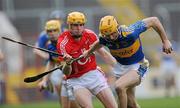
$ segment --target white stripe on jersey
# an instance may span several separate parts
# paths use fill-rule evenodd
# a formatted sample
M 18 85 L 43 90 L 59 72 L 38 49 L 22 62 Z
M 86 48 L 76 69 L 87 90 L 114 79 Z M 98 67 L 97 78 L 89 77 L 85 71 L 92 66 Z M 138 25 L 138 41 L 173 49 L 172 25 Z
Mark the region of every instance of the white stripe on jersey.
M 69 40 L 66 35 L 65 37 L 60 44 L 60 50 L 62 54 L 63 55 L 67 53 L 65 49 L 65 46 Z

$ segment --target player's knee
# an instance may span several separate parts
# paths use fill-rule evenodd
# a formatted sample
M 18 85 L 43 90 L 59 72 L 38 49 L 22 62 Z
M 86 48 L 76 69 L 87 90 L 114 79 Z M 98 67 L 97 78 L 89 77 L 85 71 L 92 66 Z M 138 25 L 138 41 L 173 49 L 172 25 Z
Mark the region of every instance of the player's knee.
M 122 85 L 118 85 L 120 84 L 116 85 L 115 83 L 115 89 L 117 93 L 121 93 L 126 92 L 126 87 Z

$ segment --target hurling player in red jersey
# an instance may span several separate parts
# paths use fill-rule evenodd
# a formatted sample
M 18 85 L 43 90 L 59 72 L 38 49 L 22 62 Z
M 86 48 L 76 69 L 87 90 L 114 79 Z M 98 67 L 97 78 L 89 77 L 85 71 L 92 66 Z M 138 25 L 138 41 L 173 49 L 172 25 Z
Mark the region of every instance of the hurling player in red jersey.
M 76 58 L 80 56 L 84 51 L 89 49 L 93 43 L 97 40 L 97 38 L 96 34 L 92 31 L 88 29 L 85 29 L 84 25 L 86 21 L 85 15 L 83 13 L 79 12 L 72 12 L 68 14 L 67 19 L 67 23 L 70 29 L 66 31 L 60 35 L 58 40 L 57 47 L 57 51 L 64 56 L 63 58 L 66 62 L 63 68 L 64 75 L 65 73 L 67 77 L 67 85 L 69 90 L 72 90 L 76 100 L 81 107 L 86 108 L 93 108 L 92 101 L 92 94 L 96 96 L 102 103 L 106 108 L 117 108 L 117 104 L 111 90 L 110 89 L 104 76 L 100 69 L 97 69 L 96 59 L 94 54 L 92 54 L 87 58 L 83 58 L 79 60 L 74 62 L 71 65 L 71 62 L 72 58 Z M 110 64 L 114 65 L 115 59 L 112 59 L 112 56 L 103 49 L 100 49 L 96 52 L 99 52 L 105 59 L 109 61 L 109 65 Z

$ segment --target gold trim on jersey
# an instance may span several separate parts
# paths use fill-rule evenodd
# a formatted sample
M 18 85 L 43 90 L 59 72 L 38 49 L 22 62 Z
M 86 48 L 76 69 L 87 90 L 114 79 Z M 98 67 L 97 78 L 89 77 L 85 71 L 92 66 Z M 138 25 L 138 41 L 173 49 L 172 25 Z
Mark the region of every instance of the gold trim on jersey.
M 121 26 L 121 32 L 123 37 L 126 37 L 134 31 L 130 29 L 125 25 L 121 25 L 120 28 Z
M 130 46 L 126 48 L 116 49 L 118 50 L 113 50 L 111 49 L 110 51 L 113 56 L 122 57 L 120 58 L 126 57 L 130 57 L 137 52 L 140 47 L 141 46 L 140 41 L 139 39 L 135 39 L 137 40 Z
M 132 33 L 133 32 L 123 31 L 121 32 L 123 37 L 127 37 L 128 35 Z

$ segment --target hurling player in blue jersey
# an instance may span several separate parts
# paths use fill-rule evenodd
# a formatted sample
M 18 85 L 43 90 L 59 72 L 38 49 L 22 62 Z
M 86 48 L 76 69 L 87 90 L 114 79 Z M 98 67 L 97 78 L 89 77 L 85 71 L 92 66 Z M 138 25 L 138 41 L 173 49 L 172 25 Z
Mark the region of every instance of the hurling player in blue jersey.
M 48 20 L 46 23 L 45 27 L 45 31 L 48 37 L 48 39 L 46 43 L 46 49 L 53 51 L 56 51 L 56 47 L 57 39 L 61 32 L 60 27 L 61 26 L 59 21 L 55 20 Z M 56 73 L 57 77 L 54 77 L 50 79 L 50 77 L 52 77 L 52 75 L 48 75 L 42 78 L 42 79 L 38 84 L 38 85 L 40 89 L 40 91 L 44 89 L 47 89 L 52 92 L 55 90 L 53 88 L 55 88 L 57 93 L 59 96 L 60 99 L 60 91 L 61 83 L 63 76 L 63 75 L 62 71 L 58 70 L 57 70 L 54 72 L 52 73 Z M 58 65 L 59 65 L 60 61 L 57 60 L 57 56 L 52 54 L 53 53 L 47 53 L 48 55 L 46 67 L 45 71 L 47 71 L 53 68 Z M 52 84 L 51 82 L 53 82 L 53 85 Z M 54 85 L 54 87 L 53 86 Z
M 100 22 L 99 28 L 101 36 L 100 36 L 99 40 L 94 43 L 90 50 L 84 52 L 84 57 L 86 57 L 95 50 L 104 46 L 108 47 L 111 53 L 116 59 L 119 63 L 115 66 L 115 70 L 114 72 L 117 79 L 115 83 L 115 87 L 119 100 L 119 107 L 122 108 L 139 108 L 139 106 L 136 101 L 135 98 L 135 87 L 140 84 L 142 78 L 147 71 L 149 66 L 149 62 L 145 58 L 144 54 L 142 50 L 142 46 L 140 38 L 140 34 L 144 32 L 150 28 L 153 28 L 159 35 L 161 39 L 162 43 L 163 50 L 166 54 L 170 54 L 172 51 L 172 47 L 171 43 L 168 39 L 164 29 L 161 23 L 157 17 L 152 17 L 146 18 L 131 25 L 130 26 L 120 25 L 118 23 L 114 16 L 108 16 L 110 15 L 103 17 Z
M 56 11 L 52 11 L 49 16 L 49 20 L 56 20 L 60 21 L 61 25 L 61 30 L 62 32 L 65 31 L 65 26 L 63 25 L 63 21 L 65 17 L 65 15 L 62 11 L 58 10 L 54 10 Z M 48 35 L 47 35 L 46 31 L 42 31 L 40 34 L 36 43 L 36 46 L 42 48 L 47 48 L 47 43 L 49 39 Z M 46 60 L 49 58 L 49 54 L 45 52 L 35 49 L 34 48 L 34 53 L 41 57 L 42 58 Z
M 63 12 L 59 10 L 54 10 L 56 11 L 52 11 L 49 16 L 49 20 L 47 22 L 51 20 L 55 20 L 59 22 L 60 26 L 59 25 L 60 29 L 61 30 L 57 31 L 58 33 L 59 34 L 65 30 L 65 27 L 63 25 L 63 20 L 65 16 Z M 40 36 L 39 36 L 37 41 L 36 44 L 37 47 L 43 48 L 47 49 L 48 47 L 48 43 L 51 39 L 46 29 L 45 30 L 41 32 Z M 59 77 L 62 77 L 61 73 L 58 71 L 56 71 L 52 73 L 51 78 L 50 78 L 53 84 L 57 90 L 58 91 L 60 90 L 60 86 Z M 34 53 L 42 58 L 47 61 L 50 58 L 52 57 L 47 53 L 43 51 L 36 49 L 34 49 Z

